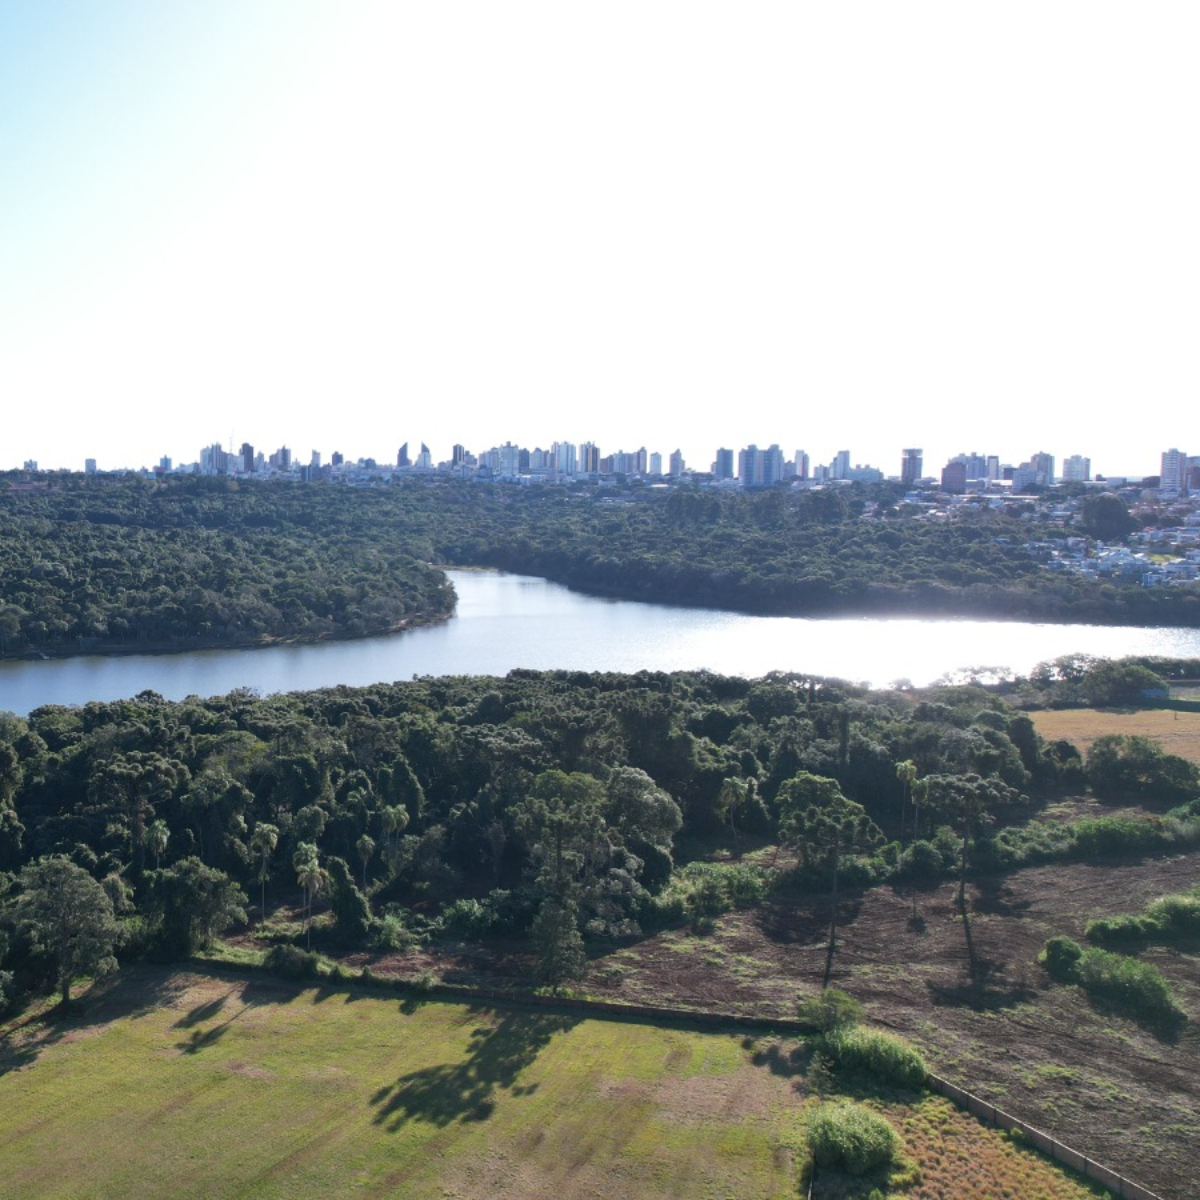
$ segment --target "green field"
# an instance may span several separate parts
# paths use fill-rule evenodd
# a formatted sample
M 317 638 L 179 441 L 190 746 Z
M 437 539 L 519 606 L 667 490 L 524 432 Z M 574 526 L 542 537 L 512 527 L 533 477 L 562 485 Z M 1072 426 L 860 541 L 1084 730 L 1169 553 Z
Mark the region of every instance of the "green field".
M 222 975 L 137 968 L 107 990 L 94 992 L 71 1019 L 13 1029 L 0 1040 L 0 1158 L 6 1195 L 262 1195 L 395 1194 L 426 1196 L 795 1196 L 804 1157 L 799 1151 L 806 1100 L 801 1069 L 787 1047 L 727 1034 L 693 1032 L 516 1009 L 478 1008 Z M 916 1103 L 878 1105 L 904 1135 L 926 1178 L 907 1195 L 1086 1195 L 1060 1171 L 930 1096 Z M 859 1194 L 836 1186 L 830 1195 Z

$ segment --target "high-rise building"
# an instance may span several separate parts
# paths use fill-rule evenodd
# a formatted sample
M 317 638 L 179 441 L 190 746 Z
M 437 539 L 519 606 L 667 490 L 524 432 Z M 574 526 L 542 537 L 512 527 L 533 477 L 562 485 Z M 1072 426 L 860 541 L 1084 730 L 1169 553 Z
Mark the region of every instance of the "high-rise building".
M 1035 473 L 1036 477 L 1035 482 L 1040 485 L 1048 486 L 1054 483 L 1055 476 L 1054 472 L 1055 466 L 1054 456 L 1043 452 L 1039 452 L 1032 456 L 1029 464 Z
M 240 448 L 241 468 L 243 472 L 249 474 L 254 472 L 255 466 L 255 454 L 253 446 L 249 442 L 244 442 Z
M 679 478 L 684 473 L 685 467 L 685 463 L 680 449 L 676 449 L 669 457 L 669 472 L 672 478 Z
M 842 480 L 847 478 L 850 467 L 850 452 L 847 450 L 842 450 L 837 452 L 830 467 L 831 477 L 836 480 Z
M 752 444 L 738 454 L 738 477 L 742 487 L 768 487 L 783 480 L 783 455 L 778 445 L 774 444 L 766 449 L 761 450 Z
M 909 448 L 902 451 L 901 477 L 901 483 L 907 486 L 911 486 L 922 477 L 923 461 L 923 450 L 919 448 Z
M 552 468 L 557 475 L 572 477 L 578 473 L 578 457 L 576 444 L 568 442 L 555 442 L 552 446 Z
M 579 452 L 579 468 L 582 473 L 589 475 L 594 475 L 600 472 L 600 454 L 598 446 L 590 442 L 586 442 L 581 445 Z
M 331 466 L 336 467 L 340 466 L 344 463 L 344 458 L 341 452 L 335 450 L 331 456 Z
M 653 477 L 659 477 L 663 474 L 662 469 L 662 455 L 658 452 L 653 452 L 649 455 L 648 464 L 648 472 Z
M 1177 449 L 1173 448 L 1162 453 L 1160 473 L 1160 487 L 1163 492 L 1186 492 L 1187 454 Z
M 713 478 L 718 481 L 731 480 L 734 476 L 734 452 L 728 448 L 718 448 L 716 452 L 712 470 Z
M 452 448 L 452 453 L 451 466 L 458 467 L 464 465 L 466 458 L 466 454 L 465 447 L 461 444 L 455 443 Z
M 93 474 L 97 473 L 97 460 L 94 458 L 85 458 L 85 474 Z
M 1001 477 L 1001 471 L 999 459 L 997 455 L 988 455 L 986 462 L 986 474 L 985 476 L 988 481 L 998 481 Z
M 1071 455 L 1063 461 L 1062 480 L 1069 482 L 1086 482 L 1090 480 L 1090 458 L 1079 455 Z
M 432 464 L 431 454 L 426 444 L 422 442 L 421 451 L 415 464 L 419 469 L 427 470 L 431 468 Z
M 412 465 L 409 455 L 407 441 L 398 449 L 397 460 L 397 468 L 407 468 Z
M 804 481 L 808 480 L 810 476 L 810 458 L 807 452 L 801 450 L 797 450 L 794 457 L 795 471 L 795 475 L 797 479 Z
M 967 472 L 966 464 L 960 458 L 952 460 L 946 464 L 941 473 L 941 487 L 943 491 L 956 494 L 960 494 L 966 490 Z

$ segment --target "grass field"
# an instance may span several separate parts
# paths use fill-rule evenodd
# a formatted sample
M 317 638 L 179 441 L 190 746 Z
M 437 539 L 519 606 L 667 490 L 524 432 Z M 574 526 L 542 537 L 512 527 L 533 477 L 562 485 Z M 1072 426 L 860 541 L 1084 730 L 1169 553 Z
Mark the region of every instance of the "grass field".
M 1065 739 L 1072 742 L 1085 754 L 1095 740 L 1105 734 L 1140 735 L 1158 738 L 1167 752 L 1200 763 L 1200 713 L 1169 710 L 1140 710 L 1127 712 L 1091 709 L 1074 709 L 1035 712 L 1030 714 L 1039 733 L 1046 740 Z
M 435 1002 L 416 1003 L 364 992 L 328 991 L 220 974 L 137 968 L 86 1000 L 82 1011 L 68 1020 L 16 1029 L 0 1040 L 0 1190 L 9 1195 L 305 1195 L 398 1193 L 420 1196 L 795 1196 L 803 1156 L 804 1068 L 793 1047 L 734 1036 Z M 925 1180 L 906 1192 L 913 1197 L 1090 1195 L 1056 1168 L 933 1097 L 909 1105 L 878 1096 L 876 1104 L 902 1132 Z M 861 1195 L 832 1181 L 823 1195 Z

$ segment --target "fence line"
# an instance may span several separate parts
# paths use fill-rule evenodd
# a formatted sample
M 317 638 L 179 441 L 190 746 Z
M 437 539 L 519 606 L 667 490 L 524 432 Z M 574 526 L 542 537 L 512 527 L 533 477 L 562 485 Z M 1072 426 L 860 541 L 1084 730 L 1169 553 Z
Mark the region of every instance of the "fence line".
M 941 1077 L 931 1074 L 926 1077 L 929 1087 L 979 1118 L 1005 1130 L 1017 1130 L 1037 1149 L 1127 1200 L 1162 1200 L 1159 1196 L 1134 1181 L 1064 1144 L 1051 1136 Z

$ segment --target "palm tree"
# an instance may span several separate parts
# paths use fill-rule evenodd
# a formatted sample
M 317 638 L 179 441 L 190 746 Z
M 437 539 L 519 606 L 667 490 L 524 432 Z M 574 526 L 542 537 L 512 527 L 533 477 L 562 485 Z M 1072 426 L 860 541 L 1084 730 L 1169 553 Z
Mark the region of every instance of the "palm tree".
M 146 842 L 155 856 L 155 870 L 159 869 L 161 854 L 166 850 L 170 835 L 169 828 L 164 820 L 158 818 L 146 829 Z
M 277 827 L 269 823 L 259 822 L 256 826 L 251 838 L 251 850 L 260 857 L 259 875 L 261 888 L 261 911 L 264 921 L 266 916 L 265 899 L 265 883 L 269 860 L 277 845 L 279 832 Z
M 325 881 L 325 872 L 319 865 L 318 861 L 315 857 L 301 861 L 297 868 L 298 881 L 304 890 L 305 896 L 306 926 L 306 947 L 311 949 L 311 914 L 313 897 L 319 894 L 323 889 Z
M 376 843 L 369 835 L 365 834 L 357 840 L 356 847 L 362 863 L 362 889 L 365 895 L 367 888 L 366 877 L 368 864 L 375 851 Z

